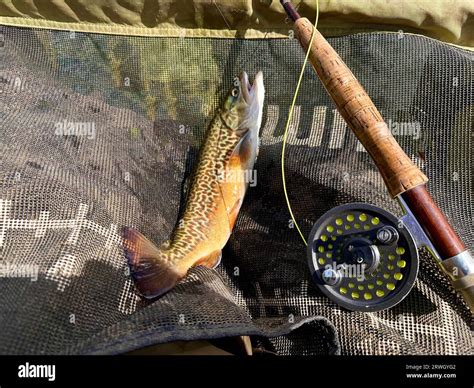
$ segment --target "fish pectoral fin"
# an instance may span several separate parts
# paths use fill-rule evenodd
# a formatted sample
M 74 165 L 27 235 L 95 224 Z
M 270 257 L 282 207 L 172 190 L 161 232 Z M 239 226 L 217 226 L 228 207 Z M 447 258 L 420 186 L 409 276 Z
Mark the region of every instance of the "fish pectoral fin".
M 241 138 L 226 162 L 224 174 L 220 174 L 225 178 L 219 183 L 228 216 L 230 229 L 232 230 L 237 218 L 248 185 L 255 160 L 256 155 L 257 139 L 252 137 L 252 133 L 249 131 Z
M 232 231 L 233 229 L 239 213 L 243 200 L 243 196 L 241 200 L 237 200 L 232 208 L 228 213 L 228 216 L 230 225 L 230 230 Z
M 249 168 L 249 164 L 253 164 L 255 156 L 254 153 L 256 154 L 257 145 L 253 144 L 253 142 L 258 142 L 258 138 L 254 139 L 253 140 L 251 131 L 248 131 L 239 141 L 235 147 L 231 155 L 230 160 L 231 164 L 238 160 L 240 162 L 239 165 L 243 170 Z
M 180 280 L 186 276 L 187 271 L 184 271 L 169 261 L 163 251 L 158 248 L 149 240 L 139 232 L 131 228 L 126 227 L 122 230 L 124 251 L 130 270 L 130 274 L 140 295 L 148 299 L 157 297 L 165 293 L 174 287 Z
M 200 266 L 204 266 L 210 268 L 215 268 L 220 264 L 222 256 L 222 250 L 216 250 L 208 255 L 203 257 L 196 262 L 193 266 L 193 267 Z

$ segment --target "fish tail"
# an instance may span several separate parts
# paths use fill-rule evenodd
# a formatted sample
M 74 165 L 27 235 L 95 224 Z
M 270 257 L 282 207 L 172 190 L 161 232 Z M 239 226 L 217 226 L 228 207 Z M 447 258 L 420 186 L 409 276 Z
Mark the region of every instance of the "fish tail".
M 140 295 L 148 299 L 154 298 L 164 294 L 175 286 L 186 275 L 186 271 L 181 271 L 169 260 L 165 252 L 160 249 L 139 232 L 131 228 L 124 227 L 122 231 L 124 250 L 130 270 L 131 277 L 133 280 Z

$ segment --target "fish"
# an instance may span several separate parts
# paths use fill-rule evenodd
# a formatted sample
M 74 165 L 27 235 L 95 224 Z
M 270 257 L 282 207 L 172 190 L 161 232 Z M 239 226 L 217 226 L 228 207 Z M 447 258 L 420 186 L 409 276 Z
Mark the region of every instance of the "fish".
M 124 227 L 122 231 L 124 251 L 130 271 L 130 275 L 139 294 L 146 299 L 157 298 L 170 290 L 187 275 L 190 268 L 200 266 L 214 268 L 220 263 L 223 249 L 230 237 L 250 181 L 249 176 L 254 170 L 254 166 L 259 150 L 259 133 L 262 120 L 265 91 L 262 72 L 257 72 L 252 85 L 246 72 L 242 72 L 239 77 L 235 77 L 232 88 L 210 123 L 200 150 L 197 164 L 191 178 L 184 211 L 169 239 L 158 247 L 134 228 Z

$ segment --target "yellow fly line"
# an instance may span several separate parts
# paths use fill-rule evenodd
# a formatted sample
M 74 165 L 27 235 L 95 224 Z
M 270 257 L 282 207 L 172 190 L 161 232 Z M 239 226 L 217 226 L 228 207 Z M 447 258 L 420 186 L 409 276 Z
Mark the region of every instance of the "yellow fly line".
M 318 23 L 319 15 L 319 0 L 316 0 L 316 17 L 312 34 L 311 38 L 301 70 L 296 88 L 290 108 L 289 113 L 287 120 L 283 138 L 282 149 L 281 164 L 281 168 L 283 187 L 284 192 L 287 205 L 292 221 L 301 237 L 306 246 L 307 242 L 302 232 L 301 231 L 295 218 L 291 207 L 286 186 L 285 169 L 285 155 L 286 145 L 289 128 L 292 118 L 294 109 L 304 73 L 307 63 L 315 34 Z

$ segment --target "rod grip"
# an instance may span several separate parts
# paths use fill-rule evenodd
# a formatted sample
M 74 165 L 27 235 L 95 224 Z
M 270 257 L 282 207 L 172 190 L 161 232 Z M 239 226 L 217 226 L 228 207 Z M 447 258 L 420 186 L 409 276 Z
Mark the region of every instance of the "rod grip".
M 311 63 L 327 91 L 335 103 L 341 115 L 374 160 L 392 197 L 396 196 L 419 185 L 425 184 L 428 179 L 406 154 L 398 144 L 381 115 L 361 85 L 333 48 L 320 33 L 316 31 L 309 57 Z M 296 35 L 304 49 L 307 50 L 310 43 L 313 30 L 313 26 L 307 18 L 301 18 L 295 21 L 294 27 Z

